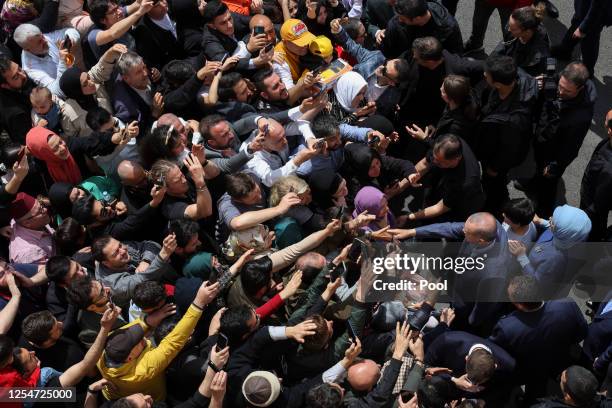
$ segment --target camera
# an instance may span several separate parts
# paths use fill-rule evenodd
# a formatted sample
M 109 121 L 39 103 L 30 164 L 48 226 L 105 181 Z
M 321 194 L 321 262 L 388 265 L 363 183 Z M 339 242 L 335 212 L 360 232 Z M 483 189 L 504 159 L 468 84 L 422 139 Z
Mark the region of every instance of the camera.
M 545 73 L 543 77 L 543 90 L 544 96 L 546 100 L 553 100 L 557 98 L 558 88 L 557 80 L 556 75 L 556 59 L 550 57 L 546 59 L 546 69 Z
M 420 308 L 415 311 L 416 312 L 407 318 L 410 329 L 414 331 L 421 332 L 429 320 L 431 315 L 433 311 L 433 307 L 429 303 L 425 302 Z

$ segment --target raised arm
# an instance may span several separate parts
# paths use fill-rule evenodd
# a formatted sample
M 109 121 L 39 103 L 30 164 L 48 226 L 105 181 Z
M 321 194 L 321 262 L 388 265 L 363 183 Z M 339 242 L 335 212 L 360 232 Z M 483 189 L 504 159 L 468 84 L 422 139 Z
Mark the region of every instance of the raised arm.
M 11 328 L 18 311 L 21 297 L 21 293 L 19 289 L 16 284 L 14 275 L 12 273 L 8 273 L 6 277 L 6 281 L 11 294 L 11 298 L 4 308 L 0 312 L 0 334 L 6 334 Z
M 106 30 L 99 32 L 96 36 L 96 44 L 100 46 L 116 40 L 122 37 L 131 27 L 137 23 L 140 18 L 153 8 L 154 4 L 153 0 L 144 0 L 139 4 L 136 2 L 126 8 L 128 15 L 124 18 L 116 23 L 111 27 Z

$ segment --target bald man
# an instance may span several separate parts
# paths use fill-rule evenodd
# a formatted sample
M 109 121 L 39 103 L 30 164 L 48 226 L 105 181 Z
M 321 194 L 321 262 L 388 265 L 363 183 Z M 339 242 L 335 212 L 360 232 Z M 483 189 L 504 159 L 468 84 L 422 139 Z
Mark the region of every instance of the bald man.
M 250 19 L 249 24 L 250 32 L 252 33 L 255 27 L 263 27 L 263 32 L 266 36 L 267 44 L 276 44 L 277 40 L 276 31 L 272 22 L 269 17 L 263 14 L 256 14 Z M 248 43 L 248 39 L 251 34 L 249 34 L 245 39 L 245 43 Z
M 122 160 L 117 167 L 117 173 L 123 187 L 121 196 L 121 200 L 127 205 L 129 212 L 134 212 L 149 202 L 151 198 L 150 193 L 152 185 L 148 179 L 147 173 L 141 165 L 134 161 L 126 160 Z
M 612 109 L 607 114 L 605 120 L 605 125 L 607 132 L 607 138 L 599 143 L 595 149 L 589 162 L 586 167 L 581 184 L 581 195 L 580 208 L 586 212 L 591 220 L 592 226 L 590 240 L 599 241 L 607 237 L 607 221 L 609 212 L 612 208 Z
M 506 302 L 505 292 L 512 258 L 508 248 L 508 240 L 507 233 L 491 213 L 481 212 L 471 215 L 464 223 L 460 222 L 432 224 L 412 229 L 396 229 L 388 230 L 399 240 L 410 238 L 425 239 L 444 239 L 461 242 L 453 269 L 444 271 L 455 281 L 449 284 L 449 292 L 452 296 L 456 314 L 456 318 L 452 325 L 454 329 L 466 329 L 481 335 L 488 335 L 494 324 L 503 313 L 503 306 L 498 302 Z M 474 259 L 468 263 L 462 264 L 467 259 Z M 465 268 L 459 268 L 463 264 Z

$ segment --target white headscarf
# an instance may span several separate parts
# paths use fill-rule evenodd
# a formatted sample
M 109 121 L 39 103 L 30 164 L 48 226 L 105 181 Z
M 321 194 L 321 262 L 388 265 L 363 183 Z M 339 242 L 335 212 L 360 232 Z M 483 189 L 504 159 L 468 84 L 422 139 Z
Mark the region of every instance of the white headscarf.
M 367 87 L 367 81 L 358 73 L 353 70 L 342 75 L 336 82 L 333 87 L 335 95 L 342 108 L 348 112 L 354 112 L 356 109 L 352 107 L 352 103 L 356 95 L 365 87 Z

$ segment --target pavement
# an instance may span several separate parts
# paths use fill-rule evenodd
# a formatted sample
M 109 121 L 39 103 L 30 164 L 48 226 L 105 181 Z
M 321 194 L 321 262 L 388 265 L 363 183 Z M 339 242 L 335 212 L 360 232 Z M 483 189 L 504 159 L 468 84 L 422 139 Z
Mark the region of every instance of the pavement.
M 591 127 L 587 135 L 576 159 L 566 170 L 558 192 L 558 204 L 566 203 L 575 206 L 579 205 L 579 196 L 581 180 L 587 164 L 595 147 L 607 134 L 604 127 L 604 121 L 607 111 L 612 109 L 612 26 L 602 32 L 599 58 L 595 70 L 595 83 L 598 94 L 598 99 L 595 106 L 595 112 Z M 552 44 L 559 43 L 570 23 L 573 12 L 573 1 L 567 0 L 552 0 L 559 10 L 560 14 L 558 19 L 545 18 L 544 24 L 548 31 Z M 460 0 L 456 15 L 462 31 L 464 42 L 469 37 L 474 6 L 474 0 Z M 499 16 L 496 11 L 490 19 L 485 40 L 485 52 L 490 53 L 502 39 Z M 533 173 L 534 169 L 532 161 L 528 159 L 520 168 L 513 172 L 514 177 L 526 177 Z M 524 196 L 522 192 L 517 191 L 510 186 L 510 193 L 512 198 Z M 575 48 L 574 52 L 577 60 L 579 57 L 579 47 Z

